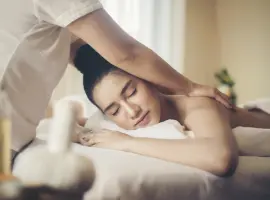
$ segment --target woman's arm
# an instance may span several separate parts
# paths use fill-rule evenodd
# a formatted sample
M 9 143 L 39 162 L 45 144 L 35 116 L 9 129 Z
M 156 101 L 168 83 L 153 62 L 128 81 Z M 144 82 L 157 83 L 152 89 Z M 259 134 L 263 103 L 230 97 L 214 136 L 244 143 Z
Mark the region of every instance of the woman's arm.
M 233 174 L 238 162 L 238 148 L 229 123 L 229 116 L 227 110 L 222 106 L 210 99 L 204 98 L 189 98 L 192 100 L 188 100 L 186 111 L 185 124 L 189 129 L 193 131 L 195 135 L 195 139 L 175 140 L 163 140 L 143 138 L 132 138 L 126 147 L 127 147 L 127 151 L 148 156 L 155 157 L 161 159 L 180 163 L 195 167 L 212 173 L 221 176 L 229 175 Z
M 107 60 L 114 65 L 134 75 L 157 85 L 158 88 L 173 94 L 184 94 L 194 96 L 208 96 L 214 98 L 222 103 L 227 107 L 231 107 L 227 97 L 214 88 L 194 83 L 176 71 L 167 63 L 151 50 L 130 36 L 118 26 L 118 25 L 107 13 L 104 9 L 99 9 L 71 23 L 67 28 L 76 36 L 90 45 Z M 76 45 L 74 45 L 76 50 Z
M 241 108 L 237 108 L 236 107 L 235 112 L 230 112 L 231 123 L 233 127 L 241 126 L 244 127 L 249 127 L 266 129 L 270 129 L 270 115 L 261 110 L 257 109 L 256 111 L 249 111 L 246 109 Z

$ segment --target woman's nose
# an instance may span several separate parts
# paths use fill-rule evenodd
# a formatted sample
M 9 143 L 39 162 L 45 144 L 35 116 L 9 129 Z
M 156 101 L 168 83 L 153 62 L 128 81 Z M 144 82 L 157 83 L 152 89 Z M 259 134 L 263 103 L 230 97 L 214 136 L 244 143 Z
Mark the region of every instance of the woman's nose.
M 135 119 L 140 116 L 141 111 L 140 106 L 137 106 L 139 105 L 127 103 L 125 106 L 127 112 L 130 117 L 130 118 Z

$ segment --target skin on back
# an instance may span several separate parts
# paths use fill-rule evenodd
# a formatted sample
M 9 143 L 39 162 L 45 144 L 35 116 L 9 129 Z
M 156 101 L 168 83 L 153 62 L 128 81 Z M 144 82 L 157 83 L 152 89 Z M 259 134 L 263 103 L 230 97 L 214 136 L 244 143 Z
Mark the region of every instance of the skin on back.
M 213 109 L 216 107 L 221 110 L 222 114 L 228 116 L 228 123 L 232 129 L 240 126 L 243 127 L 250 127 L 257 128 L 270 129 L 270 115 L 261 110 L 257 110 L 253 112 L 246 109 L 236 107 L 235 111 L 227 109 L 219 103 L 209 98 L 205 97 L 192 97 L 173 95 L 167 95 L 163 97 L 165 97 L 169 103 L 174 105 L 175 109 L 171 109 L 171 112 L 176 112 L 172 115 L 179 117 L 176 120 L 180 123 L 185 126 L 186 130 L 189 130 L 187 125 L 185 123 L 185 119 L 187 116 L 194 108 L 202 110 L 208 108 L 209 109 Z M 209 107 L 209 102 L 212 102 Z M 216 123 L 214 119 L 213 124 Z

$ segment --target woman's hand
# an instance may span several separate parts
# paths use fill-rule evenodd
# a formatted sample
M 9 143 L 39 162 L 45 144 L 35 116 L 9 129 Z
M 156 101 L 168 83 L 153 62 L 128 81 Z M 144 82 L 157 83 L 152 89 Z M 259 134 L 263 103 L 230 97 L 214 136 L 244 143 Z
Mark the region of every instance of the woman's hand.
M 104 129 L 97 133 L 90 132 L 84 133 L 79 134 L 79 141 L 82 145 L 89 146 L 104 148 L 110 149 L 123 151 L 127 151 L 129 141 L 133 138 L 133 137 L 123 133 L 117 131 L 113 131 L 105 129 Z
M 217 89 L 209 86 L 197 84 L 198 83 L 192 83 L 189 89 L 189 91 L 188 96 L 199 97 L 204 97 L 202 96 L 209 97 L 213 98 L 222 104 L 226 107 L 230 109 L 234 107 L 229 100 L 229 97 L 221 92 Z

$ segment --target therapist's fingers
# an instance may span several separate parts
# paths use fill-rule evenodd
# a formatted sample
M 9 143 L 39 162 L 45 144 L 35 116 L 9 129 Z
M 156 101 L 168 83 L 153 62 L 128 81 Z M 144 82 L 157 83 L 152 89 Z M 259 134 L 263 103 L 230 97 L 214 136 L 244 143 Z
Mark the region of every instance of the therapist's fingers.
M 190 88 L 191 88 L 189 93 L 188 96 L 199 97 L 209 97 L 214 99 L 222 104 L 226 107 L 230 109 L 234 108 L 230 101 L 228 96 L 219 91 L 217 88 L 209 87 L 211 86 L 202 85 L 194 83 L 193 83 Z
M 230 101 L 228 96 L 221 92 L 217 89 L 215 89 L 214 92 L 215 94 L 214 95 L 215 99 L 221 103 L 226 107 L 230 109 L 233 109 L 234 107 Z
M 226 107 L 226 108 L 231 109 L 232 107 L 229 102 L 220 95 L 216 95 L 218 96 L 215 96 L 215 99 Z

